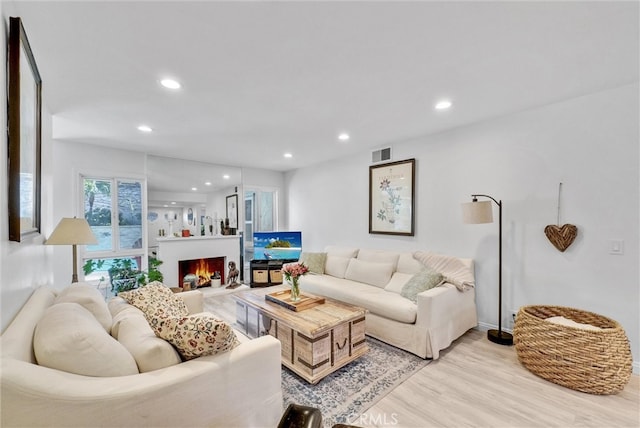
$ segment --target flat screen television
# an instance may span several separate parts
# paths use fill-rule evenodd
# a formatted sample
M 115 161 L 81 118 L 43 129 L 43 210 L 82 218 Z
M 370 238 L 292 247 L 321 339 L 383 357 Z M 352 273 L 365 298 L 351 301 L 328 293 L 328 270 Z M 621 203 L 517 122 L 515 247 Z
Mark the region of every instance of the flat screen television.
M 302 249 L 302 233 L 299 231 L 281 231 L 279 232 L 254 232 L 253 236 L 254 256 L 253 260 L 272 260 L 295 261 L 299 259 Z

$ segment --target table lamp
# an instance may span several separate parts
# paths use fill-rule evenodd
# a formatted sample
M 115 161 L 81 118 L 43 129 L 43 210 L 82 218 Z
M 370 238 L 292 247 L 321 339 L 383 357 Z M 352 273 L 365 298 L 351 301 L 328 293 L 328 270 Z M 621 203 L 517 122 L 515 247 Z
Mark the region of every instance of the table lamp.
M 490 329 L 487 335 L 488 339 L 492 342 L 503 345 L 513 345 L 513 337 L 510 333 L 502 331 L 502 201 L 498 201 L 489 195 L 473 194 L 472 197 L 472 202 L 462 204 L 463 222 L 467 224 L 472 224 L 493 223 L 493 214 L 491 201 L 495 202 L 498 206 L 499 210 L 499 277 L 498 330 Z M 478 197 L 490 198 L 490 201 L 478 201 Z
M 50 245 L 72 245 L 73 253 L 73 266 L 72 283 L 78 282 L 77 267 L 77 245 L 97 244 L 98 242 L 89 225 L 85 218 L 62 218 L 45 244 Z

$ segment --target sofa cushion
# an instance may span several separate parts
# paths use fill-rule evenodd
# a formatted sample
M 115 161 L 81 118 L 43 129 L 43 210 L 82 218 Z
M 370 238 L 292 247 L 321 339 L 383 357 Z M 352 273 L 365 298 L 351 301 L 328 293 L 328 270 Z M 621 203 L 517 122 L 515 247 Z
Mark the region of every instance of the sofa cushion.
M 370 249 L 360 249 L 357 256 L 358 260 L 373 262 L 386 263 L 393 265 L 393 269 L 395 272 L 398 261 L 400 253 L 396 252 Z
M 302 252 L 298 262 L 303 263 L 308 267 L 310 273 L 323 274 L 325 270 L 325 266 L 327 255 L 327 253 Z
M 183 300 L 167 287 L 159 282 L 152 282 L 135 290 L 119 293 L 118 296 L 124 299 L 130 304 L 140 309 L 145 315 L 150 323 L 152 319 L 173 317 L 182 317 L 187 316 L 189 312 Z
M 184 317 L 161 318 L 157 324 L 156 334 L 176 347 L 181 356 L 186 360 L 208 355 L 212 355 L 231 350 L 239 344 L 234 331 L 228 324 L 208 314 L 202 313 Z
M 443 275 L 426 266 L 422 270 L 412 276 L 412 277 L 403 287 L 401 291 L 401 295 L 415 303 L 417 303 L 417 294 L 424 291 L 441 285 L 445 280 Z
M 414 276 L 411 274 L 399 272 L 394 272 L 388 284 L 383 288 L 387 291 L 396 293 L 400 294 L 404 285 Z
M 107 332 L 110 332 L 112 321 L 112 316 L 104 297 L 96 287 L 85 283 L 75 283 L 70 286 L 62 290 L 56 299 L 54 303 L 66 303 L 64 302 L 78 303 L 94 315 L 94 316 Z
M 135 360 L 125 347 L 108 334 L 103 327 L 89 311 L 79 304 L 66 302 L 53 305 L 46 311 L 36 327 L 34 334 L 34 352 L 39 365 L 63 371 L 87 376 L 106 377 L 125 376 L 139 373 Z
M 382 288 L 386 286 L 390 279 L 394 269 L 394 265 L 390 263 L 375 262 L 363 261 L 355 258 L 350 260 L 350 261 L 344 276 L 347 279 L 371 285 Z
M 347 268 L 351 259 L 346 257 L 327 255 L 325 266 L 325 274 L 338 278 L 344 278 Z
M 137 315 L 145 318 L 144 313 L 139 309 L 125 302 L 127 308 L 120 310 L 117 314 L 113 316 L 113 323 L 111 329 L 111 334 L 114 338 L 118 339 L 119 333 L 119 328 L 122 321 L 132 315 Z M 116 297 L 115 299 L 120 300 L 124 302 L 125 301 Z
M 301 278 L 301 290 L 320 295 L 329 296 L 334 299 L 365 308 L 371 313 L 400 322 L 410 324 L 415 323 L 417 314 L 417 305 L 396 293 L 389 292 L 374 286 L 345 279 L 336 278 L 326 275 L 308 275 Z
M 351 247 L 333 246 L 334 245 L 325 247 L 325 251 L 328 256 L 334 256 L 348 258 L 353 258 L 357 257 L 359 250 L 358 248 Z
M 180 356 L 174 347 L 164 339 L 157 337 L 142 313 L 138 312 L 129 312 L 127 316 L 119 322 L 118 335 L 117 339 L 131 354 L 135 359 L 138 369 L 141 373 L 148 372 L 181 363 Z
M 422 269 L 424 264 L 415 259 L 413 253 L 406 252 L 400 254 L 397 265 L 396 270 L 398 272 L 404 273 L 412 275 L 418 272 Z

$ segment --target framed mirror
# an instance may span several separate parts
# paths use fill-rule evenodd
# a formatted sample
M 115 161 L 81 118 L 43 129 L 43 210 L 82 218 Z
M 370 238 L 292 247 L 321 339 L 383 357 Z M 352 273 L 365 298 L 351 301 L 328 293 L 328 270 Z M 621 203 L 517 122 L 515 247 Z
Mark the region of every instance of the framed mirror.
M 8 200 L 9 240 L 20 242 L 28 235 L 40 233 L 41 223 L 40 207 L 41 203 L 41 93 L 42 81 L 20 18 L 11 17 L 10 22 L 8 48 L 8 74 L 7 79 L 8 119 Z

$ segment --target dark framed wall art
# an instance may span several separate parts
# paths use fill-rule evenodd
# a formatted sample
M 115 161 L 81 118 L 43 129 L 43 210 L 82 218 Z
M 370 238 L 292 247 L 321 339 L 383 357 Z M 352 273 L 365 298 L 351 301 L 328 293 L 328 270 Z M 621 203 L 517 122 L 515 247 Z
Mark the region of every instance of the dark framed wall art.
M 230 195 L 226 197 L 226 217 L 229 221 L 229 228 L 236 229 L 238 228 L 238 194 L 233 194 L 235 195 Z
M 415 158 L 401 161 L 369 166 L 369 233 L 414 236 L 414 226 Z
M 40 233 L 41 223 L 41 93 L 42 81 L 24 29 L 20 18 L 10 16 L 7 55 L 8 74 L 7 79 L 8 119 L 8 201 L 9 240 L 19 242 L 28 235 Z

